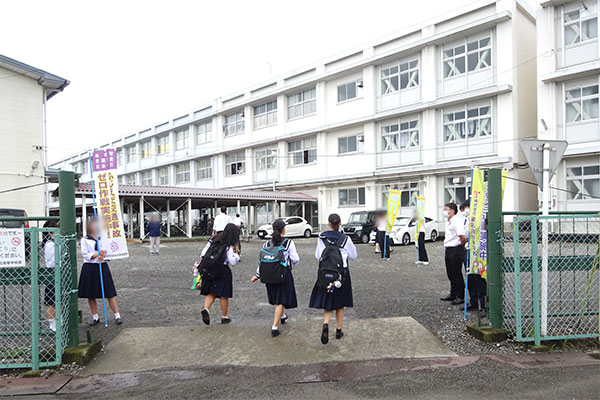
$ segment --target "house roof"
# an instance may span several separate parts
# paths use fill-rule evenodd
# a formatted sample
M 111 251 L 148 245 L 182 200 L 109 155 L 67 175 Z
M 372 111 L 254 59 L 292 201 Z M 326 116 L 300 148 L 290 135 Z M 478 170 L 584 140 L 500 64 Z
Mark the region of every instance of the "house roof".
M 2 67 L 15 72 L 29 77 L 36 80 L 42 86 L 48 90 L 47 99 L 49 99 L 69 85 L 69 81 L 56 75 L 47 72 L 24 63 L 0 54 L 0 67 Z
M 240 200 L 263 201 L 292 201 L 315 202 L 318 200 L 311 196 L 296 192 L 274 191 L 262 191 L 219 189 L 208 189 L 183 187 L 161 186 L 131 185 L 119 184 L 119 195 L 122 197 L 146 197 L 169 198 L 173 197 L 178 198 L 187 198 L 213 200 Z M 80 183 L 75 189 L 76 195 L 92 195 L 92 190 L 91 183 Z

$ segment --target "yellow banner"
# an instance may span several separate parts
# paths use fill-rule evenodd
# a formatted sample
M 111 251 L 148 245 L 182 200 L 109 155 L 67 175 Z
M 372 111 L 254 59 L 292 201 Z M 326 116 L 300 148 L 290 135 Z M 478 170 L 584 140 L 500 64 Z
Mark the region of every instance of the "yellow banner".
M 391 190 L 388 192 L 387 215 L 387 225 L 386 230 L 387 232 L 391 231 L 397 216 L 400 207 L 401 199 L 401 190 Z

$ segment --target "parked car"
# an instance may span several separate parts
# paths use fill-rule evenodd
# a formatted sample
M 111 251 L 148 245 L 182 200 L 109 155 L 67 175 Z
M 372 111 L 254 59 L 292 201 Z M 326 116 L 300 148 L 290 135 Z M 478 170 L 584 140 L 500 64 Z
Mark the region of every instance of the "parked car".
M 416 219 L 412 217 L 404 215 L 398 216 L 390 233 L 389 237 L 391 245 L 398 244 L 407 245 L 415 241 L 416 227 Z M 438 239 L 439 235 L 437 224 L 432 218 L 425 217 L 425 240 L 430 240 L 434 242 Z M 371 237 L 370 236 L 371 242 L 375 242 L 375 232 L 372 232 Z
M 286 223 L 285 232 L 285 237 L 300 237 L 302 236 L 307 238 L 311 236 L 313 231 L 312 227 L 304 218 L 296 216 L 292 216 L 290 217 L 284 217 L 278 218 L 274 220 L 267 224 L 260 226 L 257 230 L 257 236 L 262 239 L 270 238 L 273 232 L 272 225 L 276 220 L 282 220 Z
M 377 211 L 373 210 L 374 211 L 364 211 L 354 212 L 350 215 L 347 223 L 342 225 L 342 229 L 345 234 L 350 237 L 353 242 L 368 243 L 372 231 L 374 231 Z
M 5 217 L 27 217 L 27 214 L 25 210 L 19 209 L 0 208 L 0 218 Z M 0 220 L 0 228 L 29 228 L 29 221 L 4 221 Z M 25 245 L 25 250 L 27 259 L 29 259 L 30 252 L 31 246 L 31 237 L 28 231 L 24 233 Z

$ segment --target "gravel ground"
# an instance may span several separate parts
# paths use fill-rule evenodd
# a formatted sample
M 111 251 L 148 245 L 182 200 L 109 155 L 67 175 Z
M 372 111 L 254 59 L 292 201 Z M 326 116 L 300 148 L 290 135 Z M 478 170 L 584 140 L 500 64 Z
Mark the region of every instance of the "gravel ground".
M 521 345 L 509 341 L 501 344 L 485 344 L 467 335 L 464 326 L 462 306 L 453 306 L 438 299 L 448 293 L 449 286 L 443 262 L 443 244 L 438 242 L 426 244 L 431 262 L 426 266 L 417 267 L 414 263 L 416 252 L 414 246 L 395 246 L 391 261 L 382 262 L 372 245 L 357 245 L 359 257 L 350 264 L 354 293 L 355 307 L 346 311 L 346 318 L 364 318 L 411 316 L 441 338 L 447 346 L 461 356 L 485 353 L 512 353 L 525 351 Z M 201 296 L 195 291 L 190 290 L 192 265 L 204 244 L 200 242 L 172 242 L 163 244 L 160 256 L 150 256 L 147 244 L 130 244 L 130 258 L 111 262 L 111 268 L 117 287 L 119 304 L 124 323 L 120 328 L 111 323 L 108 328 L 97 326 L 91 329 L 93 337 L 102 339 L 105 345 L 123 328 L 132 327 L 194 325 L 200 323 Z M 262 241 L 252 240 L 243 244 L 242 262 L 234 268 L 234 297 L 230 302 L 230 316 L 236 324 L 264 324 L 266 329 L 270 328 L 273 308 L 268 304 L 264 284 L 248 282 L 256 269 L 257 255 Z M 321 319 L 321 312 L 308 308 L 309 297 L 315 281 L 317 265 L 314 255 L 316 238 L 295 240 L 301 261 L 293 270 L 300 308 L 288 312 L 291 319 Z M 91 317 L 85 299 L 78 304 L 87 323 Z M 81 337 L 84 339 L 88 324 L 81 324 Z M 315 340 L 319 336 L 320 324 L 315 323 Z M 469 318 L 476 319 L 471 312 Z

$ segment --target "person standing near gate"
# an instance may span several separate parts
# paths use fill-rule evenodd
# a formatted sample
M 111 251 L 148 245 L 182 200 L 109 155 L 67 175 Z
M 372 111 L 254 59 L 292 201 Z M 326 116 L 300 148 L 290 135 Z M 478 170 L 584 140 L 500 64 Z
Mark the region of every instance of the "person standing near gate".
M 227 207 L 223 205 L 220 209 L 221 213 L 217 216 L 214 219 L 212 235 L 215 235 L 223 231 L 227 225 L 227 224 L 232 223 L 233 225 L 233 221 L 232 218 L 228 215 L 227 214 Z
M 48 282 L 45 287 L 44 298 L 44 305 L 47 306 L 49 329 L 54 332 L 56 332 L 56 328 L 55 299 L 56 295 L 55 291 L 55 287 L 52 279 L 52 282 Z M 55 253 L 54 232 L 50 233 L 45 235 L 42 246 L 45 265 L 48 268 L 55 268 Z M 58 224 L 45 224 L 45 227 L 58 227 Z
M 460 210 L 462 215 L 465 220 L 465 225 L 467 240 L 464 263 L 465 265 L 466 277 L 468 281 L 469 304 L 467 307 L 467 311 L 475 311 L 479 310 L 479 317 L 486 317 L 485 300 L 487 289 L 486 279 L 482 278 L 477 268 L 470 270 L 468 253 L 469 251 L 469 235 L 468 222 L 470 207 L 470 201 L 468 199 L 460 205 Z
M 155 212 L 152 216 L 150 221 L 147 226 L 148 232 L 150 239 L 150 254 L 158 256 L 159 254 L 160 243 L 161 231 L 161 224 L 159 214 Z
M 464 295 L 465 285 L 462 273 L 463 260 L 465 255 L 465 251 L 466 237 L 464 220 L 462 216 L 458 214 L 458 206 L 454 203 L 447 203 L 444 207 L 444 216 L 446 219 L 444 244 L 445 250 L 445 261 L 447 276 L 450 282 L 450 294 L 440 299 L 443 301 L 449 301 L 454 305 L 464 304 Z
M 415 262 L 417 265 L 421 264 L 428 265 L 429 263 L 427 252 L 425 246 L 425 219 L 419 221 L 418 211 L 413 212 L 413 217 L 415 225 L 415 230 L 419 229 L 415 234 L 416 239 L 415 244 L 418 254 L 418 260 Z
M 378 213 L 376 220 L 376 224 L 377 228 L 376 235 L 376 241 L 379 245 L 379 249 L 381 253 L 381 259 L 390 259 L 390 245 L 389 240 L 390 239 L 386 238 L 387 234 L 387 216 L 385 210 Z

